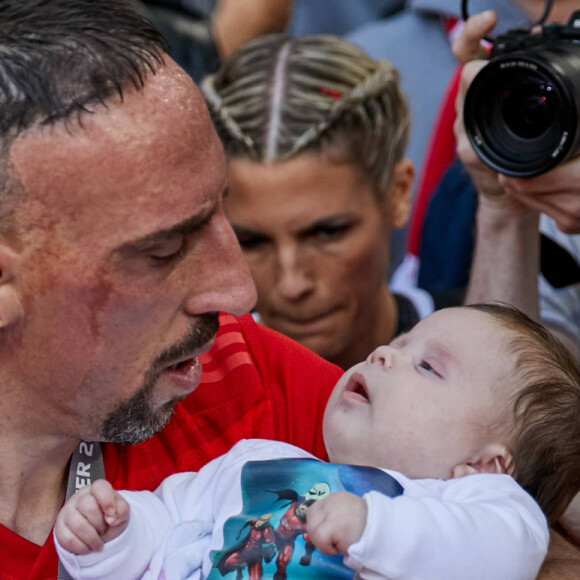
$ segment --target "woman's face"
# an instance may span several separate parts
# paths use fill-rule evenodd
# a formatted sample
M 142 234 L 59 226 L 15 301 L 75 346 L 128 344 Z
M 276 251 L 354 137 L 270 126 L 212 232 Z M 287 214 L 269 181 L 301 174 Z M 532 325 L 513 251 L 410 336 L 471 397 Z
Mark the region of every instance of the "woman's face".
M 226 214 L 232 223 L 252 272 L 258 291 L 257 311 L 266 325 L 291 337 L 331 360 L 336 360 L 358 337 L 374 328 L 378 306 L 385 294 L 381 293 L 388 264 L 390 231 L 393 213 L 386 202 L 379 202 L 370 183 L 358 168 L 350 164 L 336 164 L 319 154 L 299 156 L 291 160 L 271 165 L 245 160 L 232 160 L 229 166 L 230 192 L 225 202 Z

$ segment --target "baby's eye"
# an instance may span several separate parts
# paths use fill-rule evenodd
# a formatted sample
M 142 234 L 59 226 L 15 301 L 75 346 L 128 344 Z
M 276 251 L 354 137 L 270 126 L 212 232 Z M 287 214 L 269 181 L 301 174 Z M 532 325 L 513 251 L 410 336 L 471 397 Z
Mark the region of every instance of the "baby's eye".
M 429 362 L 423 359 L 419 364 L 418 366 L 423 369 L 434 374 L 439 377 L 442 378 L 441 374 L 433 368 Z

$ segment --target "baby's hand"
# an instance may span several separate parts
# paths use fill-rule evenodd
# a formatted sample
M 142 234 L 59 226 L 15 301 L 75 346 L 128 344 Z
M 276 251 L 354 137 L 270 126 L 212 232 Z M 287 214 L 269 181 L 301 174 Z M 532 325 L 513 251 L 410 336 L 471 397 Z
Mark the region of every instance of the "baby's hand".
M 366 526 L 367 514 L 367 505 L 364 499 L 349 492 L 335 492 L 311 505 L 308 509 L 306 527 L 309 538 L 318 550 L 326 554 L 346 553 L 349 547 L 360 539 Z
M 72 496 L 65 504 L 58 515 L 55 525 L 55 536 L 62 547 L 70 552 L 77 554 L 85 554 L 95 551 L 100 551 L 105 543 L 117 537 L 126 529 L 129 519 L 129 505 L 123 497 L 105 480 L 98 480 L 89 486 L 83 487 Z

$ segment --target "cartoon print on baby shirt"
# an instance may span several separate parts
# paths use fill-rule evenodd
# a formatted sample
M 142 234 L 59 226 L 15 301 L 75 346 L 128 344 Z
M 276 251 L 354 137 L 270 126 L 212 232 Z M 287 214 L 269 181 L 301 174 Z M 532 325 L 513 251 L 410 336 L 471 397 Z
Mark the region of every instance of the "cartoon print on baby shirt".
M 335 491 L 348 491 L 361 496 L 373 489 L 393 498 L 403 493 L 403 487 L 388 474 L 376 468 L 327 463 L 311 459 L 280 459 L 247 462 L 242 469 L 241 480 L 243 504 L 242 513 L 229 518 L 224 525 L 224 544 L 221 550 L 211 552 L 213 566 L 207 580 L 226 578 L 242 580 L 246 571 L 249 580 L 271 579 L 275 580 L 296 579 L 352 579 L 355 573 L 342 563 L 343 555 L 328 556 L 317 551 L 309 540 L 305 527 L 307 508 L 316 501 Z
M 277 551 L 275 580 L 285 580 L 286 576 L 286 569 L 293 555 L 296 537 L 301 536 L 305 543 L 305 553 L 300 559 L 299 563 L 304 566 L 309 565 L 314 548 L 308 537 L 305 527 L 307 508 L 316 501 L 330 494 L 330 486 L 325 482 L 319 482 L 310 488 L 304 497 L 300 496 L 295 490 L 289 489 L 280 490 L 275 492 L 278 497 L 276 501 L 291 500 L 284 505 L 288 507 L 281 517 L 275 531 L 276 545 Z
M 262 562 L 269 563 L 272 559 L 276 552 L 275 537 L 274 529 L 270 523 L 272 512 L 246 521 L 238 532 L 237 538 L 246 527 L 250 525 L 250 530 L 238 544 L 221 553 L 215 566 L 220 572 L 224 576 L 233 571 L 237 572 L 235 577 L 241 580 L 243 567 L 247 567 L 250 580 L 263 578 L 263 569 Z

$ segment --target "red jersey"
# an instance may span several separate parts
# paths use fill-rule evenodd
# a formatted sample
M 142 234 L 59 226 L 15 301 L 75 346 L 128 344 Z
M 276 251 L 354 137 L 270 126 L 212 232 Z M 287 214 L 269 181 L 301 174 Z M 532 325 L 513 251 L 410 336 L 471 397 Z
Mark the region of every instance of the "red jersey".
M 342 371 L 307 349 L 278 333 L 255 323 L 250 315 L 239 317 L 221 314 L 219 331 L 212 349 L 201 357 L 204 371 L 201 384 L 188 398 L 178 404 L 170 423 L 159 433 L 138 445 L 103 445 L 106 478 L 118 489 L 154 489 L 168 475 L 181 471 L 195 471 L 212 459 L 224 453 L 237 441 L 244 438 L 274 439 L 294 444 L 326 460 L 321 430 L 324 407 L 331 391 Z M 38 546 L 0 525 L 0 580 L 55 580 L 57 572 L 57 559 L 51 533 L 44 546 Z

